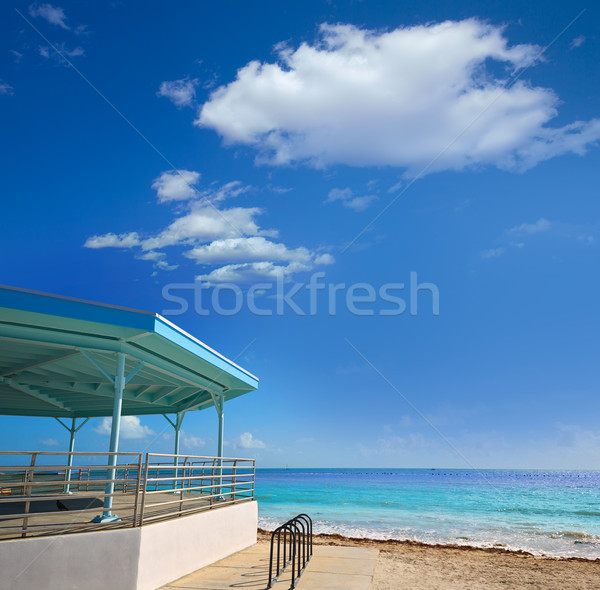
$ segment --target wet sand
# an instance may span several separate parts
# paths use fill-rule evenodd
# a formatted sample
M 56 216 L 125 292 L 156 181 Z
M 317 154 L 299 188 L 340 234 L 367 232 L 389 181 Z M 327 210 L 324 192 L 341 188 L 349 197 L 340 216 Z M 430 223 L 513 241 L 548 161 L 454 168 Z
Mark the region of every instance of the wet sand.
M 564 559 L 534 556 L 524 552 L 511 552 L 501 549 L 483 549 L 453 546 L 437 546 L 405 541 L 386 541 L 346 538 L 339 535 L 318 535 L 313 538 L 314 544 L 371 547 L 380 551 L 372 584 L 370 590 L 402 590 L 406 589 L 439 590 L 479 590 L 512 589 L 577 590 L 600 589 L 600 560 Z M 259 529 L 259 542 L 268 543 L 271 535 Z

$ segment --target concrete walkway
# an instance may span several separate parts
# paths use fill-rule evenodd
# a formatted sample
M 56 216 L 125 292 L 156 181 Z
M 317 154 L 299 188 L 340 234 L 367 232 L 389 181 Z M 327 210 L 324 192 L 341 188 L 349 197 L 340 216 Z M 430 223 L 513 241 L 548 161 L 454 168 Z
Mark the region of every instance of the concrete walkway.
M 314 546 L 313 556 L 303 574 L 296 582 L 296 590 L 369 590 L 379 551 L 375 549 L 352 547 L 328 546 Z M 207 567 L 203 568 L 165 586 L 162 590 L 196 589 L 201 590 L 229 590 L 234 589 L 265 590 L 268 582 L 269 560 L 269 543 L 260 543 Z M 286 590 L 290 587 L 291 575 L 287 570 L 273 586 L 273 590 Z

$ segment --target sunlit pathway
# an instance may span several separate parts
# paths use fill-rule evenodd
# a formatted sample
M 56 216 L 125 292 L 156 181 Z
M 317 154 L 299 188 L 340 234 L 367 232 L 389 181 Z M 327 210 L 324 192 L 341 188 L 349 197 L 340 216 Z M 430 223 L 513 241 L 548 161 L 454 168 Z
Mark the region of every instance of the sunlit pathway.
M 314 554 L 305 571 L 296 583 L 297 590 L 368 590 L 372 580 L 379 550 L 367 548 L 328 546 L 314 546 Z M 162 590 L 182 589 L 221 590 L 236 588 L 244 588 L 250 590 L 263 590 L 267 588 L 269 564 L 269 543 L 260 543 L 164 586 Z M 272 586 L 273 590 L 287 590 L 290 586 L 291 576 L 288 568 L 278 581 Z

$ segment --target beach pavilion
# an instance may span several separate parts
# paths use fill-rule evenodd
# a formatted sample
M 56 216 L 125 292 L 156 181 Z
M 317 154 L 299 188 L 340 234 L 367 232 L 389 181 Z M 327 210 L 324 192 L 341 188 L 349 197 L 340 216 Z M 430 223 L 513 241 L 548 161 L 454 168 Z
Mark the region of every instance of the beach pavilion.
M 94 572 L 94 559 L 80 553 L 83 546 L 106 549 L 97 565 L 96 582 L 87 588 L 153 588 L 247 546 L 256 540 L 256 504 L 253 497 L 254 462 L 223 456 L 225 402 L 258 388 L 257 378 L 158 314 L 3 286 L 0 290 L 0 415 L 37 416 L 58 420 L 70 433 L 69 453 L 1 453 L 0 458 L 0 484 L 5 492 L 0 497 L 0 566 L 4 576 L 24 565 L 28 554 L 44 554 L 15 587 L 34 587 L 36 571 L 48 589 L 47 579 L 56 579 L 58 588 L 70 587 L 64 566 L 68 548 L 68 560 L 83 560 Z M 175 429 L 174 455 L 119 453 L 120 417 L 163 414 Z M 217 416 L 218 448 L 217 457 L 191 457 L 178 454 L 180 431 L 186 412 L 215 407 Z M 74 453 L 75 433 L 92 417 L 112 417 L 108 452 Z M 71 503 L 69 527 L 57 526 L 47 505 L 54 497 L 61 511 Z M 3 521 L 2 503 L 13 506 L 20 501 L 21 509 Z M 60 547 L 61 573 L 53 576 L 53 549 Z M 96 504 L 82 508 L 72 503 L 82 495 Z M 3 534 L 5 522 L 21 531 L 19 535 Z M 173 545 L 179 549 L 171 564 L 166 556 Z M 91 465 L 74 464 L 83 454 Z M 45 455 L 52 455 L 53 465 L 44 464 Z M 8 465 L 21 455 L 21 465 Z M 105 567 L 108 560 L 123 567 Z M 133 553 L 131 533 L 136 535 Z M 160 554 L 160 572 L 155 558 Z

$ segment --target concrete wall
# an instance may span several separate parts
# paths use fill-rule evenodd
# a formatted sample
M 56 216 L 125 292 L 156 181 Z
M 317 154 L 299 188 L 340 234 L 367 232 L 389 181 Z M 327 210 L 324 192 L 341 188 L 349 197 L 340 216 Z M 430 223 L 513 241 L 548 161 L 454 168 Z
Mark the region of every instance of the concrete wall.
M 257 537 L 257 502 L 248 502 L 205 512 L 183 518 L 172 520 L 143 527 L 141 541 L 138 575 L 137 590 L 152 590 L 200 568 L 210 564 L 256 543 Z
M 257 502 L 248 502 L 138 528 L 55 536 L 42 538 L 0 541 L 0 587 L 5 590 L 151 590 L 256 543 L 257 515 Z
M 100 532 L 50 536 L 50 537 L 0 541 L 0 588 L 8 590 L 107 590 L 131 590 L 136 589 L 138 575 L 138 560 L 141 538 L 140 529 L 119 529 Z

